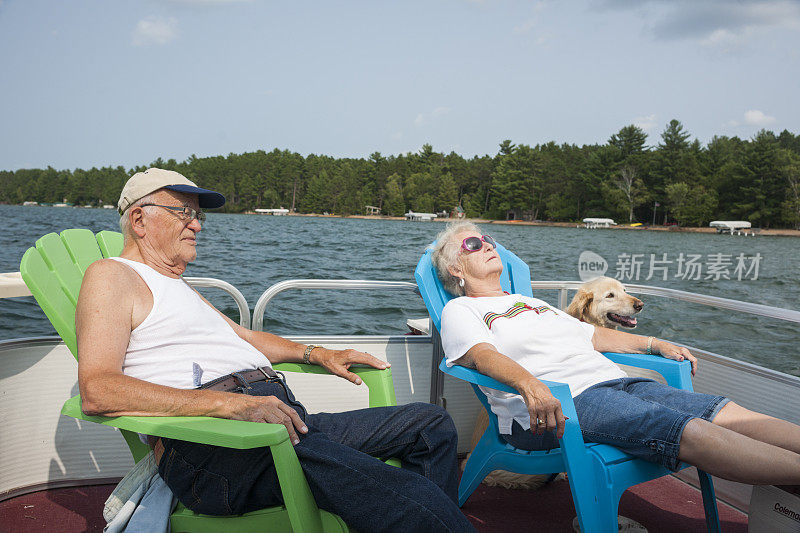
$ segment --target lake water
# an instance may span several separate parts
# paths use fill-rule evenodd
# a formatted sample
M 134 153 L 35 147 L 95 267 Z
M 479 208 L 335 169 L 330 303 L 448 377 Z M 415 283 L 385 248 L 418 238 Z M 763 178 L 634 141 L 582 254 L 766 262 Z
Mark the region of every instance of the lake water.
M 624 231 L 486 224 L 483 229 L 516 253 L 530 265 L 535 280 L 578 280 L 578 259 L 582 251 L 594 251 L 607 261 L 611 277 L 619 271 L 626 273 L 624 281 L 671 288 L 797 310 L 800 299 L 800 239 L 762 236 L 749 237 L 673 232 Z M 330 218 L 250 216 L 210 213 L 199 238 L 198 259 L 187 271 L 187 276 L 215 277 L 230 282 L 243 293 L 252 309 L 262 292 L 281 280 L 302 278 L 413 281 L 413 270 L 422 252 L 443 227 L 441 223 Z M 673 339 L 724 355 L 800 376 L 800 328 L 797 324 L 648 296 L 635 333 Z M 405 334 L 405 319 L 427 317 L 422 300 L 412 292 L 304 290 L 284 292 L 274 299 L 267 311 L 264 329 L 279 334 Z M 0 205 L 0 221 L 5 231 L 0 236 L 0 272 L 18 271 L 21 255 L 42 234 L 72 227 L 118 231 L 118 215 L 112 210 Z M 0 340 L 55 333 L 32 298 L 0 299 Z M 684 279 L 677 267 L 680 254 L 686 259 L 693 255 L 703 271 L 699 279 Z M 237 318 L 238 313 L 233 300 L 212 289 L 203 289 L 204 294 L 228 315 Z M 639 281 L 627 266 L 626 254 L 642 254 Z M 706 279 L 715 261 L 719 270 L 734 279 Z M 536 295 L 556 304 L 556 292 L 544 291 Z M 746 272 L 760 253 L 757 280 L 754 271 Z M 672 262 L 651 265 L 650 255 Z M 650 280 L 645 280 L 652 266 L 662 266 Z M 737 257 L 741 256 L 745 270 L 736 272 Z

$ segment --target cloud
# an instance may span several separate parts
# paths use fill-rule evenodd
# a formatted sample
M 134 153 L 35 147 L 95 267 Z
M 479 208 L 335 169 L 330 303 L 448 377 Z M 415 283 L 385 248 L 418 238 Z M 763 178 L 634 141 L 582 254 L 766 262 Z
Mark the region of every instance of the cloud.
M 752 126 L 760 127 L 764 127 L 775 122 L 775 117 L 767 115 L 759 110 L 749 110 L 744 113 L 744 120 L 745 124 Z
M 513 28 L 513 33 L 518 34 L 522 34 L 530 32 L 539 22 L 538 14 L 546 7 L 546 0 L 538 0 L 532 7 L 532 11 L 534 15 Z
M 767 115 L 759 110 L 749 110 L 744 113 L 742 121 L 736 120 L 730 120 L 723 125 L 728 128 L 738 128 L 742 126 L 748 126 L 760 128 L 764 128 L 776 121 L 775 117 Z
M 452 110 L 448 107 L 441 106 L 436 108 L 429 113 L 418 113 L 414 121 L 414 125 L 418 127 L 431 122 L 435 119 L 443 116 L 449 113 Z
M 651 130 L 657 125 L 655 113 L 650 115 L 644 116 L 634 118 L 633 123 L 636 126 L 647 132 Z
M 134 30 L 133 35 L 132 44 L 136 46 L 163 45 L 173 41 L 177 36 L 177 20 L 174 18 L 164 18 L 151 16 L 139 21 Z
M 531 18 L 519 25 L 514 27 L 513 30 L 514 33 L 519 34 L 526 33 L 533 29 L 536 26 L 537 20 L 533 18 Z
M 657 40 L 693 40 L 707 47 L 729 47 L 743 44 L 752 35 L 777 28 L 800 29 L 800 3 L 795 0 L 745 0 L 734 2 L 727 0 L 647 0 L 640 2 L 628 0 L 602 0 L 594 5 L 601 10 L 630 11 L 648 21 L 649 31 Z

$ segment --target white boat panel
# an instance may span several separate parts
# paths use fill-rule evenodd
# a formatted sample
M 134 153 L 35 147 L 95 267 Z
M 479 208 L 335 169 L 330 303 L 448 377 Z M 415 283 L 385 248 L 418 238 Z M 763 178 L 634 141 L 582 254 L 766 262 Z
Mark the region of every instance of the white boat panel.
M 430 398 L 430 372 L 432 349 L 430 336 L 365 336 L 287 337 L 292 340 L 305 344 L 313 343 L 334 349 L 350 348 L 369 353 L 380 359 L 391 363 L 392 374 L 398 405 L 414 402 L 428 402 Z M 358 387 L 340 378 L 332 376 L 304 375 L 287 373 L 286 377 L 297 397 L 307 408 L 310 412 L 337 412 L 368 407 L 368 392 L 365 386 Z
M 692 351 L 699 359 L 698 371 L 692 380 L 695 391 L 711 394 L 725 395 L 744 407 L 795 423 L 800 425 L 800 378 L 774 371 L 755 365 L 702 351 L 692 347 Z
M 122 477 L 134 464 L 121 435 L 113 428 L 84 423 L 60 415 L 60 408 L 64 401 L 77 393 L 77 364 L 64 344 L 54 341 L 0 343 L 0 416 L 3 426 L 0 436 L 0 499 L 15 489 L 40 485 L 57 486 L 76 479 L 96 480 Z

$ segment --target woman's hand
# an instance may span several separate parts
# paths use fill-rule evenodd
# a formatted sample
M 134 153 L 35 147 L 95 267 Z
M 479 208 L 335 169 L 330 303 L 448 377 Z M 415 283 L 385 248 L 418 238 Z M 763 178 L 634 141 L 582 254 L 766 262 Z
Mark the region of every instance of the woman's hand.
M 366 365 L 381 370 L 391 367 L 390 363 L 381 360 L 367 353 L 358 351 L 352 349 L 340 350 L 332 350 L 321 347 L 316 347 L 311 351 L 309 360 L 312 364 L 316 364 L 325 368 L 333 374 L 343 378 L 359 386 L 363 382 L 358 375 L 349 371 L 350 366 L 355 364 Z
M 565 420 L 561 408 L 560 401 L 554 397 L 547 386 L 537 379 L 531 376 L 525 383 L 517 387 L 529 411 L 531 431 L 538 435 L 542 434 L 546 431 L 555 431 L 558 439 L 563 437 L 565 426 Z
M 666 358 L 678 361 L 689 360 L 692 367 L 691 373 L 694 377 L 697 369 L 697 360 L 687 348 L 674 345 L 666 341 L 658 339 L 654 339 L 652 346 L 653 350 Z

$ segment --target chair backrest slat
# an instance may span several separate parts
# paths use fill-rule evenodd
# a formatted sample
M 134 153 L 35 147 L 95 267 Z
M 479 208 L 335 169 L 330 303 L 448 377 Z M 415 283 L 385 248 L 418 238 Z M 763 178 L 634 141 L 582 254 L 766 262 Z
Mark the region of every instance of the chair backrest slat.
M 91 263 L 103 257 L 93 232 L 87 229 L 67 229 L 62 232 L 60 236 L 72 260 L 83 274 Z
M 77 356 L 74 315 L 75 311 L 75 306 L 63 289 L 61 281 L 49 267 L 42 256 L 36 248 L 32 247 L 25 252 L 21 261 L 20 269 L 23 279 L 39 305 L 53 326 L 70 350 L 73 356 Z
M 29 248 L 23 256 L 20 266 L 21 275 L 37 302 L 44 312 L 73 355 L 77 360 L 77 352 L 75 322 L 75 311 L 83 275 L 90 264 L 100 258 L 119 254 L 122 248 L 122 236 L 118 233 L 107 231 L 102 232 L 96 236 L 88 229 L 67 229 L 60 234 L 50 233 L 37 240 L 35 247 Z
M 121 254 L 123 247 L 123 236 L 121 233 L 112 231 L 105 230 L 97 233 L 96 238 L 97 242 L 99 245 L 102 256 L 106 258 L 119 256 Z

